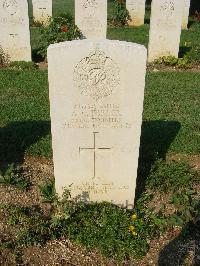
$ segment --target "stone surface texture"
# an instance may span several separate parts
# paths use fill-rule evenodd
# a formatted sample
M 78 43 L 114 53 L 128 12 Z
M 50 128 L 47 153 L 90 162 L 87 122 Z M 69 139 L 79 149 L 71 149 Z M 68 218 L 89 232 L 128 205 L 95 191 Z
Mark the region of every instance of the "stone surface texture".
M 33 13 L 34 21 L 45 25 L 48 24 L 49 18 L 52 17 L 52 0 L 32 0 L 33 9 Z
M 104 39 L 106 38 L 107 28 L 107 0 L 75 0 L 75 22 L 81 31 L 83 35 L 83 38 L 92 39 Z
M 130 22 L 129 20 L 129 25 L 132 26 L 139 26 L 144 24 L 145 8 L 145 4 L 146 0 L 126 0 L 126 7 L 129 12 L 129 14 L 131 18 Z
M 31 54 L 30 37 L 29 24 L 28 9 L 28 5 L 26 0 L 0 0 L 0 49 L 4 53 L 6 58 L 10 61 L 31 61 Z
M 50 100 L 54 167 L 56 190 L 61 195 L 65 187 L 71 189 L 72 197 L 92 201 L 106 201 L 118 204 L 128 205 L 133 207 L 136 183 L 142 116 L 146 66 L 146 50 L 144 46 L 126 42 L 114 41 L 97 41 L 81 40 L 51 45 L 48 49 Z
M 190 11 L 190 0 L 183 0 L 184 4 L 183 5 L 183 10 L 182 25 L 182 29 L 187 29 L 188 27 L 189 9 Z
M 151 12 L 150 33 L 149 39 L 148 56 L 148 61 L 151 62 L 160 57 L 167 56 L 173 56 L 178 57 L 180 39 L 182 18 L 183 2 L 179 0 L 152 0 Z

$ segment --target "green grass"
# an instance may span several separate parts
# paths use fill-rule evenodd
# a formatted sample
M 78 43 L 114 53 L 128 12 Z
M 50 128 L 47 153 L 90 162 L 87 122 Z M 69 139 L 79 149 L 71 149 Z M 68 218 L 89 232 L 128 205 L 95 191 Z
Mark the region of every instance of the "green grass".
M 162 158 L 167 151 L 171 152 L 191 154 L 197 154 L 199 151 L 199 142 L 198 103 L 200 87 L 200 73 L 190 73 L 186 72 L 178 73 L 165 72 L 157 73 L 147 73 L 144 110 L 144 122 L 142 132 L 141 146 L 145 153 L 149 154 L 152 152 L 157 153 Z M 12 162 L 13 158 L 23 156 L 23 152 L 34 155 L 51 157 L 51 145 L 50 128 L 49 107 L 48 92 L 47 71 L 35 70 L 30 71 L 0 70 L 0 104 L 0 145 L 1 155 L 6 160 Z
M 54 0 L 53 3 L 53 16 L 56 16 L 66 12 L 72 14 L 74 17 L 74 0 Z

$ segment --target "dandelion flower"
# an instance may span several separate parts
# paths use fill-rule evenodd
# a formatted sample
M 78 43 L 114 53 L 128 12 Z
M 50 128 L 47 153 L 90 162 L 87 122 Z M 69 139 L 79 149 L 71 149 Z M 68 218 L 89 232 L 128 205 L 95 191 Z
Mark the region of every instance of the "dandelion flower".
M 137 236 L 137 232 L 135 231 L 132 232 L 133 236 Z
M 131 216 L 132 220 L 136 220 L 137 218 L 137 214 L 134 214 Z
M 130 233 L 131 232 L 135 230 L 135 227 L 134 226 L 130 226 L 129 229 Z

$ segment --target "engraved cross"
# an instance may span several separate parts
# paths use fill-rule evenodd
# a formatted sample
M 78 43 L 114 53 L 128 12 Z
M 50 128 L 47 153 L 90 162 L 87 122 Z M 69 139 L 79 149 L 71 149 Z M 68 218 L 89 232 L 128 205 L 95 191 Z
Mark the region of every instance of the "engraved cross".
M 101 147 L 97 148 L 96 145 L 96 135 L 100 132 L 93 132 L 93 147 L 85 148 L 83 148 L 79 147 L 79 153 L 84 150 L 93 151 L 93 161 L 94 163 L 93 176 L 94 174 L 93 178 L 97 177 L 96 176 L 96 153 L 100 151 L 111 150 L 111 148 L 102 147 L 100 148 Z

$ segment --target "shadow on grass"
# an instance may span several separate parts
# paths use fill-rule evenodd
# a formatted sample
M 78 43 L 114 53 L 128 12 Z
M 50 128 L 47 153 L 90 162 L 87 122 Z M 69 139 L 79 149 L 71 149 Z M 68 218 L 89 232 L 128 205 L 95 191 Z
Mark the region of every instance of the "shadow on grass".
M 0 164 L 8 165 L 12 163 L 19 164 L 23 162 L 26 149 L 38 141 L 42 138 L 50 134 L 50 121 L 26 121 L 24 122 L 14 122 L 7 125 L 7 127 L 0 128 Z
M 160 120 L 156 121 L 144 121 L 142 125 L 141 139 L 140 144 L 140 150 L 138 170 L 138 174 L 136 190 L 136 196 L 135 203 L 145 189 L 146 180 L 150 172 L 151 168 L 154 163 L 156 159 L 160 158 L 161 159 L 166 159 L 166 154 L 171 144 L 175 138 L 179 131 L 181 127 L 180 123 L 176 121 L 165 121 Z
M 149 24 L 150 26 L 150 18 L 145 18 L 144 20 L 144 24 Z
M 149 174 L 152 165 L 157 158 L 165 159 L 165 157 L 170 145 L 176 136 L 181 126 L 179 122 L 173 121 L 145 121 L 142 126 L 141 139 L 138 173 L 136 196 L 136 200 L 144 190 L 145 184 L 146 179 Z M 21 164 L 24 159 L 24 155 L 27 149 L 33 144 L 37 142 L 46 136 L 50 134 L 50 121 L 26 121 L 24 122 L 15 122 L 11 123 L 6 127 L 0 128 L 0 164 L 12 164 L 10 163 Z
M 44 62 L 45 58 L 43 57 L 38 53 L 39 49 L 33 49 L 32 52 L 32 60 L 36 63 Z
M 158 265 L 161 266 L 190 265 L 200 265 L 200 256 L 199 258 L 200 250 L 200 221 L 195 222 L 197 223 L 189 223 L 185 226 L 179 236 L 178 236 L 165 246 L 161 251 L 159 255 Z M 187 264 L 187 262 L 189 263 L 191 264 Z
M 186 55 L 192 48 L 191 47 L 181 46 L 179 49 L 179 53 L 178 57 L 181 58 L 183 58 L 185 54 Z

